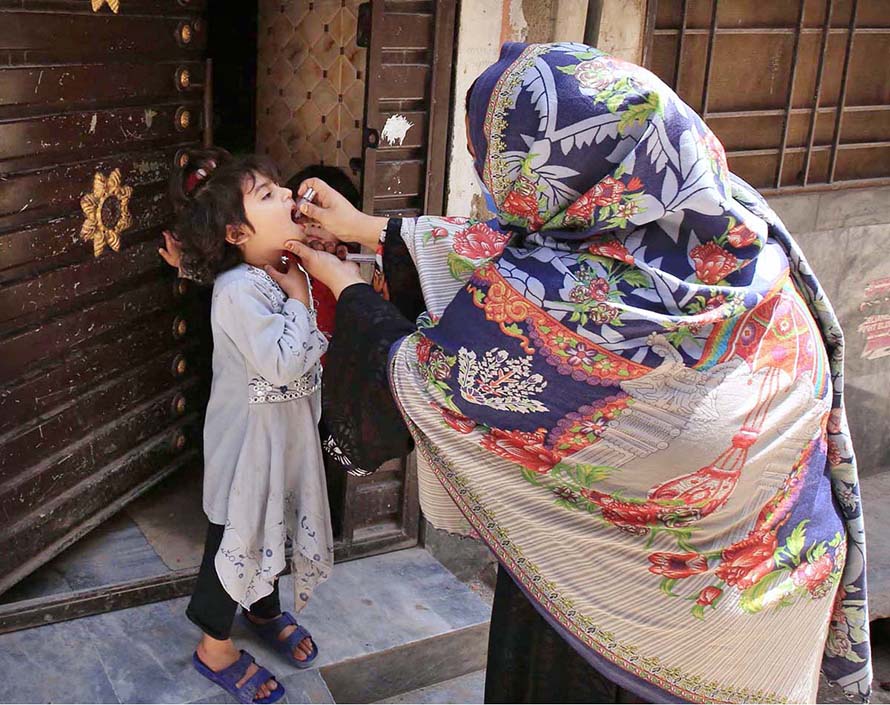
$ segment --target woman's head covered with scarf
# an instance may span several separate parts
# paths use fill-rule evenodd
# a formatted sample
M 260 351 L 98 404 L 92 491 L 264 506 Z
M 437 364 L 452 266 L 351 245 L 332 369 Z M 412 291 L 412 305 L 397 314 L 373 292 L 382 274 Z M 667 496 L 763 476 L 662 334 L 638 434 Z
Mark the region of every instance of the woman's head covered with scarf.
M 699 116 L 656 76 L 645 69 L 582 44 L 532 45 L 505 43 L 499 59 L 476 79 L 467 101 L 470 137 L 475 153 L 474 166 L 497 209 L 498 220 L 513 232 L 539 232 L 557 240 L 578 241 L 604 234 L 622 235 L 637 227 L 664 219 L 677 223 L 690 210 L 699 241 L 706 242 L 726 232 L 727 217 L 745 226 L 745 232 L 730 240 L 732 256 L 742 259 L 758 250 L 766 236 L 766 223 L 731 197 L 735 192 L 759 212 L 767 210 L 756 192 L 730 177 L 723 147 Z M 697 216 L 723 216 L 720 221 Z

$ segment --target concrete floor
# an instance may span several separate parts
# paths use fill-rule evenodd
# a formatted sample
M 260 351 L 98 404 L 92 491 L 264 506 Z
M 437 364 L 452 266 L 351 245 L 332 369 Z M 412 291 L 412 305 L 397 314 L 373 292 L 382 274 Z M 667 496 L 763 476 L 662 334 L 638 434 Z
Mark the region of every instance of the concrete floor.
M 201 632 L 183 616 L 188 597 L 7 634 L 0 636 L 0 703 L 201 703 L 234 701 L 194 670 L 190 659 Z M 411 549 L 337 565 L 331 580 L 319 587 L 312 601 L 299 617 L 316 638 L 320 650 L 317 667 L 301 672 L 255 638 L 238 619 L 232 637 L 274 673 L 287 689 L 288 702 L 330 703 L 334 701 L 322 672 L 332 666 L 414 643 L 428 644 L 438 637 L 463 632 L 480 624 L 483 628 L 470 634 L 478 641 L 474 653 L 483 655 L 490 606 L 421 549 Z M 285 608 L 293 604 L 291 581 L 283 577 L 282 601 Z M 485 664 L 480 660 L 462 672 L 477 670 Z
M 404 704 L 415 703 L 429 705 L 451 703 L 483 703 L 485 671 L 477 671 L 427 687 L 414 690 L 379 702 L 384 703 Z M 872 704 L 879 705 L 890 703 L 890 689 L 886 690 L 880 687 L 881 680 L 890 681 L 890 645 L 885 644 L 876 649 L 874 664 L 876 675 Z M 824 680 L 819 691 L 817 703 L 849 703 L 839 688 L 831 687 Z

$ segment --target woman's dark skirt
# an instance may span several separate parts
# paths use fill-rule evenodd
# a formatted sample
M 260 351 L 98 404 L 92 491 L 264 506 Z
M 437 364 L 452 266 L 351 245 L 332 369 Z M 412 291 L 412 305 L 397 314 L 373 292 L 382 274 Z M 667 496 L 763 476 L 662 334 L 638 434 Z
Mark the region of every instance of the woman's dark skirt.
M 485 688 L 485 703 L 637 703 L 642 701 L 631 693 L 601 675 L 564 640 L 537 611 L 506 570 L 499 567 L 491 620 Z

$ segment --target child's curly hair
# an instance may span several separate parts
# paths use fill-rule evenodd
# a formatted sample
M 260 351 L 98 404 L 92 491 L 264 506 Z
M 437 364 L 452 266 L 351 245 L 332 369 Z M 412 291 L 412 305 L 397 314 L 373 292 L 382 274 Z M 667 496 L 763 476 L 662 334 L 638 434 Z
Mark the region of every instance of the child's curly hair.
M 170 196 L 175 212 L 174 232 L 182 247 L 181 267 L 194 279 L 207 283 L 212 282 L 218 274 L 242 263 L 242 257 L 238 248 L 226 240 L 227 226 L 253 228 L 246 215 L 243 203 L 244 191 L 252 188 L 257 173 L 278 182 L 277 170 L 270 160 L 255 154 L 235 156 L 220 147 L 188 151 L 185 166 L 175 166 L 170 179 Z

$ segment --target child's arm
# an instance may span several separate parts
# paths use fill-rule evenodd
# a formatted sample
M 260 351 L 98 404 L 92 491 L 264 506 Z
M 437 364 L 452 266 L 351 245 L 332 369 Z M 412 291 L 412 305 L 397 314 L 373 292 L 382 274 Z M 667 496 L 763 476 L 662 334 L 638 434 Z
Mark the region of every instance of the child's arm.
M 250 364 L 272 385 L 286 385 L 309 372 L 327 350 L 327 340 L 317 327 L 314 314 L 299 300 L 290 297 L 285 303 L 281 314 L 271 311 L 269 298 L 249 280 L 240 280 L 227 285 L 219 294 L 218 319 L 221 326 Z

